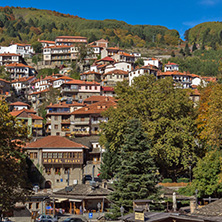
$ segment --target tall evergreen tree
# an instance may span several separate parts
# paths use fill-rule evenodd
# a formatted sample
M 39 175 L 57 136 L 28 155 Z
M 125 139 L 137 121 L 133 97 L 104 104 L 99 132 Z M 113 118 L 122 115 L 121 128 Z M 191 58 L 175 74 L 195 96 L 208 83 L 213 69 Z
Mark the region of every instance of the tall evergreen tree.
M 194 41 L 192 48 L 192 52 L 193 52 L 198 49 L 197 48 L 197 47 L 195 42 Z
M 120 214 L 120 207 L 123 206 L 126 212 L 130 212 L 133 207 L 133 200 L 138 199 L 154 199 L 157 197 L 158 189 L 156 188 L 157 180 L 157 169 L 155 166 L 154 161 L 150 154 L 150 149 L 151 145 L 146 136 L 139 120 L 133 119 L 129 120 L 123 136 L 123 141 L 122 148 L 120 152 L 120 162 L 116 176 L 115 175 L 116 180 L 114 183 L 114 190 L 111 194 L 110 199 L 113 202 L 111 210 L 113 218 L 117 218 Z
M 186 43 L 184 51 L 186 55 L 186 56 L 190 56 L 191 55 L 190 50 L 188 44 L 189 43 Z

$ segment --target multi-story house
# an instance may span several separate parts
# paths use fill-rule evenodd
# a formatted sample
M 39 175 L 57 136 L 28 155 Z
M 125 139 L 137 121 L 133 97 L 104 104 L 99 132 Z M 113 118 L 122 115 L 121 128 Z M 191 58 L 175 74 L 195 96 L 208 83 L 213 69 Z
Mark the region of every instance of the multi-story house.
M 194 75 L 189 73 L 183 72 L 183 73 L 176 71 L 172 72 L 158 72 L 157 77 L 158 79 L 168 77 L 172 77 L 174 82 L 177 83 L 177 87 L 186 88 L 191 88 L 192 82 L 192 77 L 193 79 L 192 75 Z
M 120 51 L 112 56 L 111 57 L 117 62 L 126 62 L 131 64 L 132 66 L 135 62 L 135 56 L 128 53 L 127 53 Z
M 66 63 L 70 63 L 75 60 L 77 59 L 79 52 L 79 48 L 78 46 L 68 45 L 56 45 L 54 46 L 49 46 L 44 48 L 43 51 L 43 60 L 45 65 L 61 65 Z
M 151 65 L 147 65 L 149 66 L 145 66 L 138 68 L 135 69 L 130 72 L 129 73 L 129 85 L 131 86 L 133 82 L 133 80 L 134 78 L 139 76 L 141 75 L 148 74 L 152 74 L 156 76 L 157 75 L 157 71 L 158 71 L 156 67 Z
M 40 77 L 40 78 L 33 81 L 32 84 L 32 88 L 33 92 L 46 90 L 47 89 L 51 86 L 52 86 L 54 80 L 55 80 L 57 79 L 53 76 L 47 76 L 44 78 Z
M 32 44 L 26 44 L 14 43 L 16 44 L 12 44 L 9 46 L 0 46 L 0 53 L 9 53 L 20 54 L 23 58 L 25 57 L 29 57 L 33 55 L 35 53 L 31 45 Z
M 0 66 L 9 65 L 7 64 L 16 63 L 20 63 L 22 62 L 22 58 L 20 54 L 10 53 L 1 53 L 0 56 Z
M 53 82 L 52 87 L 55 88 L 60 88 L 63 83 L 68 82 L 73 80 L 73 78 L 67 76 L 64 76 L 57 78 L 53 80 Z
M 101 89 L 100 84 L 97 82 L 90 82 L 78 80 L 71 80 L 73 81 L 66 82 L 62 84 L 61 89 L 61 94 L 62 94 L 64 99 L 68 99 L 77 101 L 81 101 L 93 95 L 100 95 Z
M 66 187 L 69 179 L 69 185 L 82 184 L 83 174 L 83 164 L 85 164 L 85 154 L 88 147 L 78 143 L 72 141 L 66 138 L 59 136 L 47 136 L 30 143 L 25 146 L 24 149 L 29 156 L 33 163 L 32 169 L 33 173 L 39 172 L 39 169 L 42 169 L 42 179 L 40 186 L 47 189 L 48 188 L 55 189 L 62 188 Z
M 108 47 L 108 43 L 110 43 L 106 40 L 102 39 L 95 41 L 95 45 L 103 48 L 107 48 Z
M 14 102 L 9 105 L 9 107 L 11 111 L 14 110 L 23 110 L 24 109 L 28 110 L 30 107 L 30 105 L 26 103 L 17 101 L 18 102 Z
M 108 97 L 107 96 L 104 100 L 88 105 L 73 112 L 72 111 L 71 120 L 73 123 L 71 127 L 72 132 L 70 133 L 76 136 L 84 136 L 97 135 L 101 132 L 99 126 L 100 122 L 107 121 L 107 118 L 103 117 L 102 113 L 110 107 L 116 107 L 117 103 Z
M 70 118 L 72 112 L 83 107 L 84 105 L 85 104 L 75 102 L 69 103 L 68 102 L 66 103 L 62 102 L 64 103 L 55 104 L 51 104 L 48 106 L 46 108 L 47 116 L 46 114 L 47 119 L 46 126 L 46 131 L 48 135 L 52 135 L 69 136 L 71 135 L 70 126 L 72 124 Z
M 33 110 L 31 110 L 24 108 L 23 109 L 17 110 L 13 110 L 9 113 L 13 116 L 16 117 L 17 120 L 19 120 L 28 127 L 29 136 L 33 136 L 35 137 L 42 136 L 43 134 L 43 118 L 35 114 L 37 113 Z
M 20 78 L 25 77 L 27 78 L 31 76 L 35 76 L 36 75 L 36 71 L 33 67 L 26 65 L 25 65 L 21 63 L 12 63 L 5 66 L 6 71 L 10 73 L 11 75 L 11 80 L 19 79 Z
M 109 86 L 113 87 L 116 86 L 117 82 L 122 82 L 124 80 L 128 80 L 129 73 L 125 71 L 116 69 L 114 70 L 113 70 L 103 74 L 103 82 L 102 82 L 104 86 Z
M 102 86 L 101 89 L 101 94 L 99 95 L 104 96 L 114 97 L 115 96 L 115 92 L 113 87 Z
M 168 63 L 164 65 L 164 72 L 168 72 L 167 71 L 171 72 L 175 71 L 179 71 L 179 65 L 175 63 L 168 62 Z
M 88 105 L 99 102 L 103 101 L 107 99 L 107 96 L 92 96 L 88 98 L 83 101 L 83 103 Z M 116 102 L 117 100 L 113 97 L 108 97 L 109 100 Z
M 87 44 L 87 37 L 77 36 L 60 36 L 56 37 L 55 41 L 56 45 L 66 45 L 68 46 L 82 44 Z
M 80 74 L 80 79 L 83 81 L 92 81 L 101 82 L 101 75 L 103 74 L 93 71 L 88 71 Z
M 38 40 L 42 45 L 43 49 L 44 48 L 48 46 L 54 46 L 55 45 L 55 41 L 42 40 Z
M 156 67 L 160 70 L 162 70 L 162 63 L 159 59 L 155 58 L 149 58 L 146 60 L 144 60 L 144 66 L 152 65 Z
M 15 90 L 18 95 L 25 95 L 27 92 L 27 94 L 31 93 L 32 89 L 31 85 L 32 83 L 36 78 L 35 76 L 31 76 L 29 77 L 25 77 L 14 80 L 11 81 L 11 85 L 14 90 Z
M 110 72 L 110 71 L 118 69 L 118 70 L 122 70 L 128 72 L 130 72 L 132 69 L 132 65 L 130 63 L 124 62 L 115 62 L 114 64 L 110 64 L 105 67 L 105 69 L 104 73 Z
M 124 52 L 124 50 L 123 50 L 118 47 L 107 47 L 109 48 L 104 48 L 101 52 L 101 58 L 104 58 L 108 56 L 109 57 L 111 57 L 121 52 Z

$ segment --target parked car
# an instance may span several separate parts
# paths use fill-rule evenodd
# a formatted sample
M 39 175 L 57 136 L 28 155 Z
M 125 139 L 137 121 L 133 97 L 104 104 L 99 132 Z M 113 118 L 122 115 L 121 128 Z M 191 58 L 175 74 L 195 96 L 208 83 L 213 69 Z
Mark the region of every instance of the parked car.
M 58 222 L 58 219 L 56 218 L 51 217 L 53 216 L 47 215 L 40 215 L 36 218 L 35 222 Z
M 62 221 L 65 222 L 84 222 L 81 218 L 75 217 L 71 218 L 68 218 Z

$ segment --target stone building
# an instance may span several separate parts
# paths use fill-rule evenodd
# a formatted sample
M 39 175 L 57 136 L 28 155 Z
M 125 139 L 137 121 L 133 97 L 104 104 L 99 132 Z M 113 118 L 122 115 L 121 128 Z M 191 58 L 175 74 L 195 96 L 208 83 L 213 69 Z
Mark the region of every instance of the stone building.
M 29 156 L 33 163 L 32 170 L 34 172 L 40 172 L 41 174 L 42 181 L 39 181 L 39 185 L 43 188 L 50 188 L 54 189 L 65 188 L 69 181 L 69 185 L 78 184 L 82 184 L 83 174 L 83 166 L 85 162 L 85 157 L 86 151 L 88 147 L 78 143 L 72 141 L 66 138 L 59 136 L 48 136 L 37 140 L 26 145 L 25 150 Z

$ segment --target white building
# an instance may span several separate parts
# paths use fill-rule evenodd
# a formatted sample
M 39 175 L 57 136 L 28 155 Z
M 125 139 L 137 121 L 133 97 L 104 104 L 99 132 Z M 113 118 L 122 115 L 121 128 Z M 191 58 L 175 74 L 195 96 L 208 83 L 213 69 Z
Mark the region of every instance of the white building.
M 167 71 L 171 72 L 175 71 L 179 71 L 179 65 L 175 63 L 167 62 L 169 63 L 165 64 L 164 68 L 164 72 L 168 72 Z
M 128 72 L 130 72 L 132 69 L 132 65 L 130 63 L 124 62 L 115 62 L 117 63 L 107 65 L 105 68 L 105 73 L 109 72 L 113 70 L 122 70 Z
M 0 46 L 0 53 L 11 53 L 18 54 L 22 55 L 23 59 L 25 57 L 29 57 L 33 55 L 35 53 L 33 49 L 30 44 L 24 44 L 17 43 L 13 44 L 9 46 Z
M 157 68 L 161 70 L 162 68 L 162 63 L 159 59 L 153 58 L 149 58 L 146 60 L 144 60 L 144 66 L 152 65 L 157 67 Z

